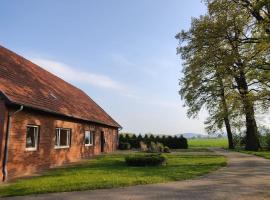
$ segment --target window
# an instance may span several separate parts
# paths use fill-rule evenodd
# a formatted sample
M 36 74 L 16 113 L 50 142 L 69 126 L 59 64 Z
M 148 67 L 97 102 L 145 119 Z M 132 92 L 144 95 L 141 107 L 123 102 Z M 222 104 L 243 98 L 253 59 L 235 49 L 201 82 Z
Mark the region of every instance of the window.
M 92 146 L 93 144 L 93 133 L 89 131 L 85 131 L 85 146 Z
M 37 148 L 38 141 L 38 137 L 39 127 L 37 126 L 29 125 L 27 126 L 26 141 L 26 149 L 29 150 L 36 150 Z
M 68 148 L 70 145 L 70 129 L 57 128 L 55 134 L 56 134 L 55 137 L 55 148 Z

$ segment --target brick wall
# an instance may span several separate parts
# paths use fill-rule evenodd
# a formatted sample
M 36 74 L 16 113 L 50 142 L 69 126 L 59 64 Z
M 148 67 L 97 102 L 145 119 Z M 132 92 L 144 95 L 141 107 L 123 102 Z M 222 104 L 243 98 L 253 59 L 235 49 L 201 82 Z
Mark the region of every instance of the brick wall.
M 87 158 L 101 153 L 101 147 L 100 135 L 103 130 L 106 143 L 104 148 L 104 152 L 113 152 L 117 147 L 117 140 L 118 130 L 114 128 L 110 128 L 103 126 L 84 122 L 75 120 L 66 119 L 52 115 L 39 113 L 32 111 L 25 111 L 25 110 L 15 115 L 12 119 L 12 123 L 11 127 L 9 149 L 8 170 L 9 176 L 19 176 L 28 175 L 36 171 L 38 171 L 55 166 L 58 166 L 66 163 L 78 161 L 82 158 Z M 54 145 L 55 143 L 55 127 L 67 128 L 71 128 L 71 144 L 69 148 L 63 149 L 55 149 Z M 39 131 L 39 136 L 38 149 L 35 151 L 28 151 L 25 149 L 26 141 L 26 129 L 28 124 L 40 126 Z M 94 145 L 88 147 L 84 145 L 84 132 L 87 130 L 94 131 Z
M 4 100 L 0 99 L 0 142 L 1 140 L 0 145 L 0 171 L 2 168 L 2 164 L 5 141 L 6 131 L 6 127 L 7 123 L 8 113 L 5 105 Z

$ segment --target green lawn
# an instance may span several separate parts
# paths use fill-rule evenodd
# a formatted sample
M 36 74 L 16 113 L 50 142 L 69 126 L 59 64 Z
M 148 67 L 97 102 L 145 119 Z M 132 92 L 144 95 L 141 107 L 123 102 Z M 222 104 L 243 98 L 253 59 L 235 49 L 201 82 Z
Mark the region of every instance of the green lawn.
M 127 167 L 124 161 L 125 155 L 121 154 L 106 155 L 93 159 L 87 161 L 82 164 L 70 167 L 58 169 L 50 170 L 42 176 L 18 180 L 15 182 L 0 186 L 0 196 L 12 196 L 43 193 L 54 192 L 74 191 L 104 188 L 109 188 L 142 184 L 156 183 L 188 179 L 204 174 L 217 169 L 222 166 L 226 165 L 226 160 L 224 156 L 210 155 L 185 155 L 185 153 L 173 153 L 169 154 L 165 154 L 168 162 L 166 166 L 152 167 Z
M 205 153 L 214 152 L 206 147 L 190 147 L 192 148 L 184 149 L 174 149 L 175 152 L 180 152 L 187 153 L 191 152 L 189 153 L 194 153 L 198 152 Z
M 226 148 L 228 147 L 228 143 L 226 138 L 197 138 L 195 139 L 188 139 L 188 143 L 189 147 L 194 148 L 194 147 L 198 148 L 209 147 L 219 147 Z
M 268 159 L 270 159 L 270 151 L 253 151 L 239 150 L 235 150 L 242 153 L 245 153 L 250 154 L 262 157 Z

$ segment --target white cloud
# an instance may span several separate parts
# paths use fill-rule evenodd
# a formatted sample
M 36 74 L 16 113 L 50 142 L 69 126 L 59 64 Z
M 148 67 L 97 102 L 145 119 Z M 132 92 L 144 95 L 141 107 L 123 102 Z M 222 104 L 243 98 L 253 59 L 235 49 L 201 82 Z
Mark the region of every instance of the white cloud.
M 38 57 L 34 57 L 30 59 L 30 60 L 43 68 L 48 71 L 60 77 L 65 80 L 74 82 L 73 81 L 82 83 L 87 84 L 98 87 L 110 89 L 121 91 L 125 91 L 126 87 L 122 84 L 116 81 L 105 75 L 98 74 L 89 72 L 81 71 L 66 64 L 61 62 L 49 59 L 46 59 Z
M 178 63 L 168 59 L 160 57 L 150 58 L 144 59 L 146 58 L 140 58 L 136 60 L 131 60 L 126 56 L 123 54 L 116 54 L 116 53 L 111 55 L 111 59 L 114 64 L 115 62 L 115 65 L 123 70 L 129 70 L 127 71 L 133 70 L 137 72 L 138 72 L 144 76 L 147 75 L 153 77 L 159 77 L 160 75 L 161 74 L 165 72 L 166 74 L 169 70 L 173 70 L 178 69 Z
M 77 68 L 69 66 L 70 65 L 55 60 L 43 58 L 40 56 L 31 56 L 30 60 L 43 68 L 48 71 L 67 81 L 81 83 L 86 84 L 97 87 L 108 89 L 112 89 L 117 91 L 121 93 L 121 95 L 138 102 L 149 106 L 160 107 L 174 108 L 175 109 L 179 108 L 179 105 L 173 102 L 169 102 L 160 100 L 153 99 L 148 96 L 147 97 L 139 95 L 134 91 L 127 87 L 123 84 L 111 79 L 110 77 L 104 75 L 78 70 Z M 121 64 L 125 63 L 126 66 L 134 66 L 136 65 L 121 56 L 115 56 L 115 61 L 118 60 Z

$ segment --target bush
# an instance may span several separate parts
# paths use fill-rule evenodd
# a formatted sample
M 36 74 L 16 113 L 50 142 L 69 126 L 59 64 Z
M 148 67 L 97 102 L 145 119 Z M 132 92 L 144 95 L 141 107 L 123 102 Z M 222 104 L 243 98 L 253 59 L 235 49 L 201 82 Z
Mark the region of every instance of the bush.
M 161 143 L 157 142 L 156 144 L 158 152 L 162 153 L 163 151 L 164 153 L 164 145 Z
M 131 138 L 131 140 L 130 138 L 128 142 L 131 146 L 131 148 L 138 149 L 140 147 L 139 143 L 140 142 L 136 139 Z
M 170 153 L 170 151 L 169 147 L 165 146 L 163 152 L 166 153 Z
M 265 138 L 264 137 L 265 141 L 265 145 L 267 149 L 270 149 L 270 134 L 268 133 L 264 136 Z
M 119 149 L 122 150 L 130 150 L 131 149 L 131 145 L 129 143 L 125 142 L 121 143 L 119 143 Z
M 128 166 L 157 166 L 164 165 L 166 162 L 166 158 L 163 156 L 159 154 L 143 154 L 141 155 L 130 155 L 126 157 L 125 158 L 125 162 L 126 162 Z
M 139 142 L 140 144 L 140 142 L 135 134 L 134 133 L 130 139 L 129 139 L 128 143 L 130 143 L 131 147 L 132 148 L 136 148 L 136 149 L 140 147 Z
M 179 139 L 178 137 L 178 146 L 177 147 L 181 149 L 187 149 L 188 147 L 188 142 L 186 138 L 185 137 L 184 138 L 182 134 Z
M 151 142 L 150 145 L 146 145 L 142 140 L 140 143 L 140 151 L 150 153 L 160 153 L 164 152 L 164 145 L 161 143 L 159 143 Z
M 147 152 L 150 153 L 159 153 L 159 150 L 157 144 L 155 142 L 151 142 L 148 148 Z
M 142 141 L 140 143 L 140 151 L 146 152 L 148 149 L 146 144 Z
M 163 145 L 167 146 L 171 149 L 187 149 L 188 147 L 188 142 L 186 138 L 185 138 L 181 135 L 180 137 L 174 136 L 175 137 L 169 136 L 163 136 L 161 137 L 157 135 L 157 136 L 151 134 L 150 136 L 146 134 L 143 138 L 141 135 L 137 136 L 134 134 L 127 133 L 125 134 L 120 134 L 119 137 L 119 143 L 128 143 L 132 146 L 130 147 L 133 148 L 137 149 L 141 147 L 140 144 L 140 142 L 144 142 L 151 150 L 151 152 L 154 148 L 154 145 L 150 143 L 152 143 L 152 142 L 157 144 L 160 143 Z M 156 150 L 155 150 L 152 152 L 160 152 Z M 159 147 L 156 148 L 162 148 L 162 147 L 158 145 Z
M 244 136 L 240 138 L 240 146 L 243 146 L 241 147 L 246 146 L 246 136 Z

